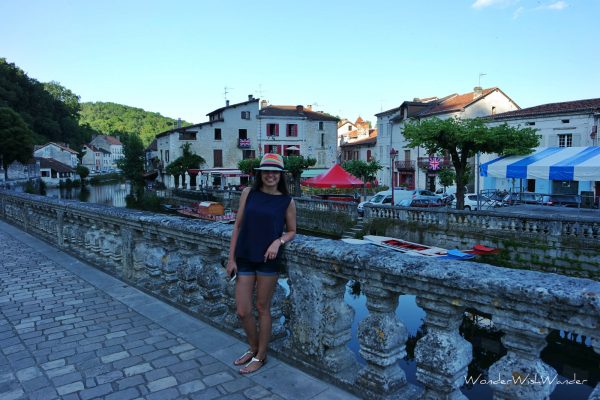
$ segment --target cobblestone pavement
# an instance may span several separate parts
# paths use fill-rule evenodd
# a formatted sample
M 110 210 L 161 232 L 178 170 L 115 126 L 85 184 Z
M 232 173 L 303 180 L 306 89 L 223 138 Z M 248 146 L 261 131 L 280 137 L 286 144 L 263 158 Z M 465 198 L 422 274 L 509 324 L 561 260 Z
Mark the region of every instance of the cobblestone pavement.
M 180 311 L 161 302 L 11 226 L 0 221 L 0 399 L 92 399 L 123 400 L 140 398 L 165 400 L 170 399 L 354 399 L 351 395 L 272 358 L 259 372 L 249 376 L 240 376 L 231 361 L 247 348 L 243 343 Z

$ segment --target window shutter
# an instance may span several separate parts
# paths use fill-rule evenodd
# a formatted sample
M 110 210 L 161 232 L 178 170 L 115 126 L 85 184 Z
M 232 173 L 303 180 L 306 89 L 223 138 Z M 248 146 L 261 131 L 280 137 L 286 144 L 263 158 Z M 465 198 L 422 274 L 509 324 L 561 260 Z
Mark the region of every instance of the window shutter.
M 264 145 L 264 153 L 268 153 L 269 151 L 269 145 Z
M 282 154 L 282 145 L 277 145 L 277 154 Z
M 275 124 L 275 136 L 279 136 L 279 124 Z

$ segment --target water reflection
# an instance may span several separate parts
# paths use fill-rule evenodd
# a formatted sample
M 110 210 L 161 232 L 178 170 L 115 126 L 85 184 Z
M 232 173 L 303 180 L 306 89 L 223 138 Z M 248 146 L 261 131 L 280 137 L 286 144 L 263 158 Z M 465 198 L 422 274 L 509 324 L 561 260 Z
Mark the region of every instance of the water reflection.
M 595 353 L 588 338 L 574 336 L 564 332 L 552 331 L 547 339 L 548 345 L 541 354 L 541 359 L 555 369 L 559 375 L 556 380 L 573 379 L 574 373 L 579 380 L 587 380 L 586 385 L 558 385 L 550 397 L 551 400 L 570 400 L 588 397 L 600 379 L 600 356 Z M 487 371 L 490 366 L 507 353 L 500 340 L 503 333 L 494 329 L 490 319 L 473 311 L 465 314 L 459 333 L 473 345 L 473 359 L 468 368 L 468 375 L 476 378 L 481 374 L 482 378 L 487 376 Z M 420 386 L 416 379 L 416 364 L 414 360 L 414 349 L 417 341 L 427 333 L 423 322 L 426 313 L 416 304 L 416 295 L 401 295 L 395 315 L 405 324 L 409 336 L 406 345 L 407 356 L 399 362 L 409 382 Z M 352 324 L 352 338 L 348 346 L 355 355 L 360 365 L 365 365 L 365 360 L 359 355 L 358 324 L 369 314 L 366 305 L 366 298 L 360 291 L 360 284 L 349 281 L 345 295 L 345 302 L 355 310 L 355 317 Z M 462 392 L 468 398 L 474 400 L 491 399 L 493 395 L 489 385 L 474 384 L 463 385 Z
M 78 187 L 68 188 L 50 188 L 46 189 L 46 196 L 53 197 L 61 199 L 74 200 L 85 202 L 104 204 L 116 207 L 126 207 L 125 197 L 130 193 L 130 183 L 111 183 L 109 184 L 92 186 L 88 185 L 82 188 Z

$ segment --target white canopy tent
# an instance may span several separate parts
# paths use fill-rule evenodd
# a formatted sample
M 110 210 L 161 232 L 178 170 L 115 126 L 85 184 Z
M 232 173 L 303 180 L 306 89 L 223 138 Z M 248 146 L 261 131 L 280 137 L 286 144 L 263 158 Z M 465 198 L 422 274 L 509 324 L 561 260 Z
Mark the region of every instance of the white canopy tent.
M 540 179 L 564 181 L 600 181 L 600 146 L 592 146 L 590 147 L 555 147 L 543 148 L 529 155 L 511 156 L 501 157 L 485 163 L 480 166 L 480 175 L 484 177 L 528 179 Z

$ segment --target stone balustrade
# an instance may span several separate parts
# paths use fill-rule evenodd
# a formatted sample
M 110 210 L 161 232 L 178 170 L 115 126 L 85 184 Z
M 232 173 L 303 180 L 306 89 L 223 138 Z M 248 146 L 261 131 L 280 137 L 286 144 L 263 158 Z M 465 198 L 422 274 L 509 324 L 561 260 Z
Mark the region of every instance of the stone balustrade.
M 424 226 L 430 225 L 452 229 L 457 228 L 468 230 L 489 230 L 514 234 L 524 234 L 540 236 L 556 236 L 573 238 L 600 243 L 600 211 L 597 217 L 581 217 L 572 215 L 556 216 L 505 213 L 494 211 L 480 211 L 475 213 L 468 211 L 449 209 L 425 209 L 401 207 L 392 208 L 374 205 L 365 205 L 365 220 L 380 218 L 391 220 L 400 220 L 406 222 L 418 223 Z
M 472 346 L 459 333 L 459 324 L 466 309 L 473 309 L 491 316 L 493 323 L 505 333 L 502 341 L 508 353 L 489 368 L 490 379 L 502 379 L 508 383 L 491 385 L 496 399 L 545 399 L 554 389 L 554 384 L 534 384 L 526 379 L 554 377 L 555 371 L 540 359 L 540 353 L 546 345 L 545 336 L 553 329 L 563 330 L 592 338 L 595 351 L 600 353 L 600 282 L 532 271 L 504 269 L 483 264 L 412 257 L 374 246 L 355 246 L 338 241 L 300 236 L 286 245 L 283 254 L 289 293 L 279 286 L 274 297 L 274 350 L 282 357 L 343 386 L 365 398 L 376 399 L 392 398 L 465 399 L 459 388 L 465 383 L 467 367 L 472 359 Z M 231 232 L 231 225 L 172 217 L 99 205 L 49 199 L 39 196 L 0 191 L 0 218 L 32 233 L 122 279 L 186 310 L 192 314 L 225 330 L 240 332 L 234 311 L 233 286 L 226 283 L 224 266 Z M 398 362 L 406 353 L 407 331 L 394 312 L 401 294 L 415 295 L 419 306 L 426 312 L 426 335 L 417 342 L 415 356 L 419 386 L 410 384 Z M 366 297 L 369 315 L 359 323 L 360 353 L 367 364 L 361 367 L 348 347 L 354 312 L 344 301 L 345 284 L 350 280 L 359 281 Z M 600 384 L 590 398 L 600 395 Z

